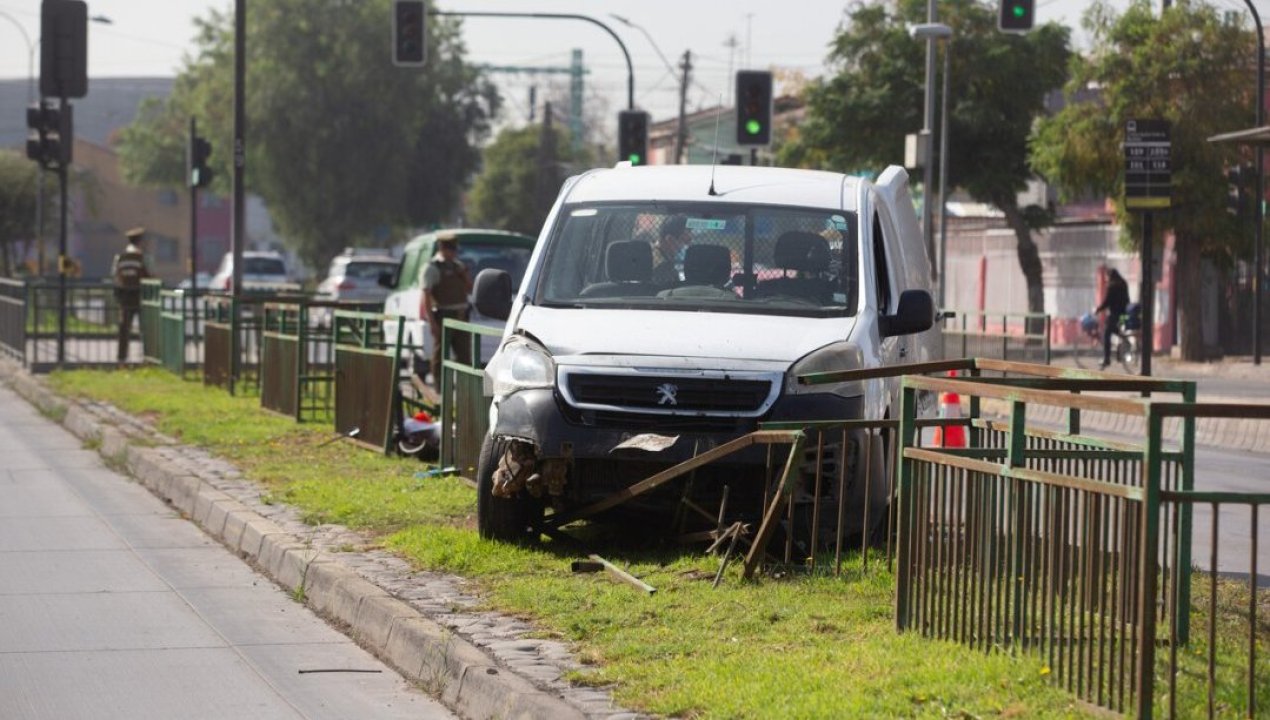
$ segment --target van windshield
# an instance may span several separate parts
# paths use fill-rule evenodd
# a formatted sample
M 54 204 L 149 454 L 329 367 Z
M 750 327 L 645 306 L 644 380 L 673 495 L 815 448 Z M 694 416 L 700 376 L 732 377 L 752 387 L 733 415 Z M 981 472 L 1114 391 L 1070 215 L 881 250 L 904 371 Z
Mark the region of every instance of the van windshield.
M 535 299 L 544 306 L 653 309 L 826 317 L 852 315 L 856 312 L 858 291 L 856 215 L 846 211 L 729 204 L 626 203 L 564 206 L 542 266 Z

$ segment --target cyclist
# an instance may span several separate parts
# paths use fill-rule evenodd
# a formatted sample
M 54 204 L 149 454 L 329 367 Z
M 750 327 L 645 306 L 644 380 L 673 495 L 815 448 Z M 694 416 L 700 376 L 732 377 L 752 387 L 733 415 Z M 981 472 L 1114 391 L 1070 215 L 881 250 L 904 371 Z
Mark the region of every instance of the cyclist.
M 1102 303 L 1093 310 L 1095 315 L 1107 309 L 1108 314 L 1103 331 L 1103 359 L 1099 369 L 1105 370 L 1110 364 L 1111 353 L 1112 349 L 1111 344 L 1113 334 L 1123 336 L 1120 330 L 1120 325 L 1129 305 L 1129 296 L 1127 283 L 1117 270 L 1111 268 L 1108 272 L 1108 282 Z

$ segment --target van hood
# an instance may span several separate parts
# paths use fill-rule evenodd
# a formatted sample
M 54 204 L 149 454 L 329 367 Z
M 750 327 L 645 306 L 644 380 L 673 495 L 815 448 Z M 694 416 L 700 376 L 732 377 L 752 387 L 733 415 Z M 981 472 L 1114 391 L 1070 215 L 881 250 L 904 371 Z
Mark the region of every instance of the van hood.
M 855 324 L 855 318 L 812 318 L 722 313 L 635 310 L 563 309 L 525 306 L 517 324 L 518 328 L 536 338 L 555 357 L 579 355 L 632 355 L 674 357 L 699 357 L 736 360 L 775 361 L 788 364 L 823 346 L 848 339 Z

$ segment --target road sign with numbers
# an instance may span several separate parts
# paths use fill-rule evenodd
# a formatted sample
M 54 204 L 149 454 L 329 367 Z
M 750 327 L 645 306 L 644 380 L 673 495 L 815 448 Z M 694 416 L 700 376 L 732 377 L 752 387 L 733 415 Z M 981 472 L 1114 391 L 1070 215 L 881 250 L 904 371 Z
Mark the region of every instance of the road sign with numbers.
M 1124 148 L 1124 178 L 1125 206 L 1132 210 L 1147 210 L 1167 208 L 1171 206 L 1171 151 L 1170 128 L 1168 121 L 1156 119 L 1135 119 L 1126 121 Z

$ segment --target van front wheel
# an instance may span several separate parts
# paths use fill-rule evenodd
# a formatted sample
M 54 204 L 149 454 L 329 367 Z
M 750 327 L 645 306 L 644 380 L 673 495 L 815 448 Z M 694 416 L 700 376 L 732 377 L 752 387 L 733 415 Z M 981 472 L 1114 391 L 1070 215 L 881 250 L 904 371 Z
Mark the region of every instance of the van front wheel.
M 487 435 L 483 443 L 478 463 L 477 476 L 477 517 L 479 534 L 484 539 L 521 543 L 529 542 L 533 537 L 530 525 L 532 518 L 531 507 L 537 507 L 537 501 L 521 492 L 511 498 L 496 497 L 493 493 L 494 474 L 500 460 L 507 449 L 508 441 L 497 441 Z

